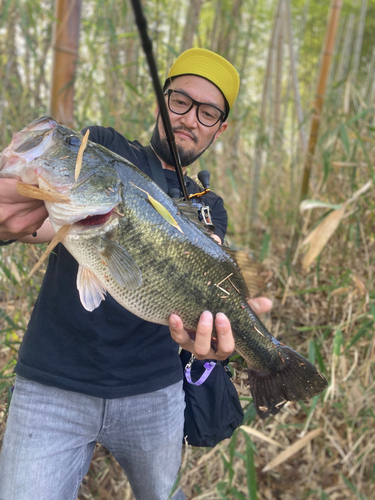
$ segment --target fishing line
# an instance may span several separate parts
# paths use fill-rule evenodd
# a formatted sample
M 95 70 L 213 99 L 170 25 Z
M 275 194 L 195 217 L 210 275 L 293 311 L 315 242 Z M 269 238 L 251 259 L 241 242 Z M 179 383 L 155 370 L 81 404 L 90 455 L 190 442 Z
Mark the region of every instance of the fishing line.
M 170 151 L 175 164 L 175 167 L 183 196 L 188 202 L 189 196 L 184 178 L 180 159 L 175 140 L 163 91 L 160 83 L 156 64 L 152 49 L 152 42 L 148 35 L 147 28 L 147 22 L 141 5 L 140 0 L 131 0 L 136 22 L 142 42 L 143 49 L 147 60 L 159 108 L 162 121 Z

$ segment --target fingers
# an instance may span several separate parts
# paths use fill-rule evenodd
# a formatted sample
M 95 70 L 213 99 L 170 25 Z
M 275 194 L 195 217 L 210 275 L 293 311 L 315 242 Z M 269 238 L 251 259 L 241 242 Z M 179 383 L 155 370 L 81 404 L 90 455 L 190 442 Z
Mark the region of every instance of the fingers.
M 211 344 L 213 328 L 213 315 L 208 311 L 204 311 L 201 316 L 195 334 L 195 341 L 192 340 L 184 328 L 180 317 L 174 314 L 169 318 L 169 325 L 171 333 L 173 339 L 180 344 L 182 348 L 193 353 L 197 359 L 212 359 L 223 360 L 230 356 L 234 350 L 234 340 L 229 320 L 223 313 L 217 313 L 215 320 L 215 326 L 217 338 L 217 351 L 213 349 Z
M 172 314 L 169 318 L 169 326 L 171 335 L 174 341 L 181 345 L 182 349 L 190 350 L 184 345 L 193 345 L 193 341 L 191 341 L 189 335 L 183 327 L 183 323 L 180 317 L 176 314 Z
M 171 315 L 169 319 L 169 325 L 172 337 L 184 349 L 192 352 L 197 359 L 212 359 L 223 360 L 230 356 L 235 348 L 234 338 L 229 319 L 222 313 L 217 313 L 214 322 L 212 314 L 208 311 L 204 311 L 199 320 L 195 334 L 194 342 L 184 328 L 181 318 L 175 314 Z M 251 299 L 247 302 L 256 314 L 261 314 L 269 311 L 272 307 L 272 301 L 264 297 L 260 297 L 255 299 Z M 217 346 L 215 351 L 212 347 L 212 337 L 215 325 L 215 335 L 217 338 Z
M 271 310 L 272 306 L 272 302 L 270 299 L 263 297 L 258 297 L 260 298 L 250 299 L 248 303 L 255 313 L 259 315 L 267 312 Z
M 215 240 L 220 246 L 222 243 L 221 239 L 218 235 L 214 234 L 209 235 L 211 236 L 211 238 Z
M 13 179 L 1 179 L 0 186 L 0 239 L 19 239 L 34 232 L 41 226 L 48 215 L 43 201 L 26 198 L 18 194 L 16 189 L 17 181 Z
M 194 347 L 195 351 L 195 356 L 199 359 L 208 359 L 210 352 L 215 353 L 211 346 L 211 341 L 213 329 L 213 318 L 212 314 L 208 311 L 204 311 L 201 316 L 199 320 L 196 332 Z
M 1 178 L 0 181 L 0 199 L 5 203 L 9 204 L 30 202 L 35 200 L 25 197 L 18 193 L 17 189 L 17 185 L 19 181 L 16 179 Z
M 19 239 L 24 236 L 31 234 L 41 227 L 41 226 L 48 215 L 44 202 L 33 204 L 31 207 L 25 204 L 7 206 L 4 210 L 2 204 L 0 204 L 0 210 L 2 213 L 2 219 L 0 222 L 0 239 Z
M 216 353 L 219 359 L 223 360 L 230 356 L 233 352 L 235 348 L 235 344 L 233 334 L 230 323 L 227 317 L 222 313 L 217 313 L 215 320 L 215 327 L 218 339 L 217 349 Z

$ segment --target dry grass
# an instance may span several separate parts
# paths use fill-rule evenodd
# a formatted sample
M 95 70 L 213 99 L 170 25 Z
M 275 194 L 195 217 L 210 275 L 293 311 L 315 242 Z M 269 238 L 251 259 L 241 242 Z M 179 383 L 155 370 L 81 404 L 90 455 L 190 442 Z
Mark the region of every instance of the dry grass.
M 359 498 L 370 500 L 375 497 L 374 471 L 375 455 L 375 388 L 373 366 L 375 358 L 373 275 L 373 264 L 367 260 L 374 250 L 375 240 L 371 232 L 365 230 L 365 241 L 359 247 L 347 241 L 347 228 L 344 224 L 333 237 L 321 258 L 319 267 L 303 273 L 298 263 L 289 278 L 284 263 L 289 237 L 282 229 L 273 234 L 272 252 L 266 263 L 272 274 L 266 294 L 274 300 L 274 308 L 264 322 L 277 337 L 315 361 L 329 381 L 329 389 L 311 404 L 306 405 L 290 403 L 276 416 L 265 421 L 255 418 L 249 405 L 247 379 L 240 359 L 234 360 L 235 382 L 245 408 L 245 425 L 251 429 L 250 434 L 240 429 L 232 439 L 224 441 L 211 450 L 186 447 L 183 458 L 183 468 L 179 484 L 189 499 L 251 498 L 248 484 L 253 466 L 256 478 L 257 499 L 287 500 L 304 498 L 348 500 Z M 80 490 L 80 499 L 133 499 L 124 471 L 102 446 L 97 446 L 89 472 Z M 19 325 L 25 325 L 30 310 L 28 292 L 15 280 L 7 292 L 3 291 L 1 308 Z M 10 376 L 13 365 L 14 349 L 22 336 L 23 328 L 11 329 L 0 334 L 5 342 L 0 352 L 0 369 L 6 377 Z M 41 250 L 29 248 L 20 260 L 36 260 Z M 3 387 L 0 410 L 3 416 L 6 411 L 8 395 L 7 388 Z M 249 440 L 245 434 L 249 435 L 254 447 L 253 462 L 249 461 Z M 3 255 L 17 255 L 17 247 L 3 249 Z M 293 449 L 312 431 L 314 435 L 297 450 Z M 10 326 L 3 318 L 1 329 Z M 277 456 L 280 463 L 271 466 Z M 1 434 L 4 428 L 4 421 L 1 425 Z
M 260 206 L 263 216 L 258 227 L 252 231 L 251 247 L 256 255 L 263 256 L 270 277 L 266 293 L 274 302 L 273 310 L 264 320 L 270 331 L 280 340 L 299 351 L 317 365 L 329 382 L 328 390 L 307 405 L 290 403 L 278 415 L 263 422 L 255 417 L 249 396 L 245 371 L 240 358 L 234 360 L 235 382 L 245 409 L 245 429 L 237 431 L 231 440 L 226 440 L 211 450 L 187 447 L 184 451 L 182 472 L 179 483 L 189 499 L 261 499 L 274 500 L 305 499 L 328 500 L 375 499 L 375 389 L 374 374 L 375 344 L 374 327 L 375 317 L 374 270 L 375 230 L 375 194 L 370 190 L 350 208 L 318 258 L 307 271 L 302 268 L 303 252 L 295 260 L 290 252 L 291 232 L 296 199 L 289 183 L 290 176 L 286 162 L 281 165 L 270 163 L 263 173 Z M 0 436 L 3 432 L 16 354 L 42 279 L 42 272 L 38 272 L 29 282 L 25 277 L 44 249 L 32 246 L 14 245 L 1 249 L 0 296 L 0 414 L 3 420 L 0 424 Z M 97 446 L 89 472 L 80 490 L 80 499 L 132 499 L 132 494 L 124 472 L 103 447 Z M 213 188 L 222 193 L 230 213 L 231 224 L 229 234 L 232 243 L 243 244 L 246 237 L 246 221 L 242 200 L 246 198 L 249 188 L 249 180 L 246 176 L 246 163 L 234 173 L 239 191 L 225 181 L 227 172 L 225 160 L 214 172 Z M 369 170 L 359 169 L 355 178 L 345 169 L 331 171 L 325 184 L 318 178 L 314 180 L 315 198 L 332 203 L 342 203 L 369 179 Z M 305 214 L 303 238 L 320 222 L 323 211 L 316 210 Z M 368 141 L 368 153 L 373 160 L 375 152 L 372 142 Z

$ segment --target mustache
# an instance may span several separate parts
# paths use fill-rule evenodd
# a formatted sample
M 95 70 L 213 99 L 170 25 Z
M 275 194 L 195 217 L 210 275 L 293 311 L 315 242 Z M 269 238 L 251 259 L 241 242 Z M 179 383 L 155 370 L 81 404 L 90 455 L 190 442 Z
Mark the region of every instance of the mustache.
M 196 143 L 198 142 L 198 138 L 194 131 L 191 130 L 186 127 L 183 126 L 173 127 L 172 129 L 174 133 L 178 131 L 184 131 L 190 134 L 194 142 Z

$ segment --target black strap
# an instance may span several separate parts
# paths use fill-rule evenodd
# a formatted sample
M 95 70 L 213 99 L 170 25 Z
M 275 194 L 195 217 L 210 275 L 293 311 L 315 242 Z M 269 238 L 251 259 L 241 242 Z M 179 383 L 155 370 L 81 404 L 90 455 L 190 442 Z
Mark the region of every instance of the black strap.
M 168 193 L 168 186 L 165 174 L 161 164 L 159 160 L 150 146 L 146 146 L 145 148 L 149 162 L 151 167 L 151 171 L 153 179 L 157 185 L 167 193 Z
M 0 240 L 0 246 L 4 246 L 9 245 L 17 241 L 18 240 Z

